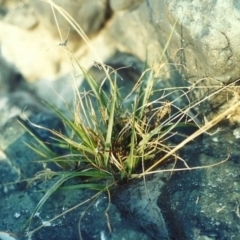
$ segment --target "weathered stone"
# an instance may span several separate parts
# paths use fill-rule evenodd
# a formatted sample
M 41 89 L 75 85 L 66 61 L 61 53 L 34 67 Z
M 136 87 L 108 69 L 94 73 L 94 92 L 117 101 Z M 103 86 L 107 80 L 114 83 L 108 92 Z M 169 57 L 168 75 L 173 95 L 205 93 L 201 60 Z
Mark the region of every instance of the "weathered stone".
M 114 204 L 109 204 L 109 200 L 106 195 L 102 194 L 95 198 L 91 199 L 96 193 L 96 191 L 78 189 L 77 191 L 73 190 L 57 191 L 51 195 L 42 207 L 36 213 L 32 220 L 28 231 L 24 232 L 28 226 L 28 221 L 44 194 L 45 190 L 50 188 L 60 178 L 55 178 L 43 183 L 37 183 L 34 185 L 30 185 L 26 191 L 15 192 L 0 199 L 1 218 L 0 223 L 1 230 L 10 232 L 16 235 L 19 235 L 18 240 L 23 240 L 31 236 L 31 239 L 69 239 L 79 239 L 79 229 L 83 239 L 111 239 L 115 240 L 124 239 L 139 239 L 148 240 L 153 239 L 144 233 L 129 220 L 124 218 Z M 66 211 L 73 207 L 72 211 L 69 212 L 51 222 L 50 220 Z M 68 181 L 66 185 L 77 184 L 81 183 L 80 179 L 73 181 Z M 47 225 L 30 235 L 30 232 L 45 223 Z M 80 204 L 80 203 L 86 201 L 86 204 Z M 73 208 L 79 204 L 81 205 L 75 208 Z
M 206 1 L 202 2 L 168 1 L 158 1 L 148 0 L 133 10 L 129 11 L 116 12 L 113 17 L 111 24 L 108 25 L 108 31 L 112 38 L 115 39 L 118 49 L 132 54 L 137 56 L 143 61 L 147 60 L 150 66 L 154 67 L 157 73 L 164 81 L 165 86 L 169 86 L 173 87 L 178 86 L 179 78 L 175 78 L 174 71 L 178 71 L 186 83 L 182 86 L 189 84 L 196 84 L 191 99 L 200 99 L 219 89 L 223 85 L 238 79 L 240 73 L 237 68 L 240 51 L 236 40 L 239 33 L 237 29 L 238 21 L 235 17 L 239 10 L 237 3 L 233 1 L 227 3 L 223 1 L 219 1 L 207 4 Z M 227 102 L 231 97 L 234 90 L 229 88 L 223 95 L 220 94 L 221 102 L 216 98 L 212 97 L 208 104 L 208 112 L 217 105 L 225 104 L 225 108 L 229 108 Z M 171 32 L 174 27 L 174 31 L 165 53 L 163 51 L 170 37 Z M 226 14 L 230 16 L 225 22 Z M 206 109 L 206 105 L 199 110 Z M 171 68 L 175 64 L 175 70 Z
M 175 70 L 181 73 L 186 83 L 197 84 L 203 90 L 196 90 L 195 96 L 200 99 L 209 91 L 209 87 L 224 84 L 237 79 L 239 74 L 238 67 L 239 51 L 237 38 L 238 34 L 237 26 L 238 22 L 236 17 L 239 11 L 239 7 L 236 1 L 224 2 L 223 0 L 212 3 L 208 1 L 200 2 L 190 2 L 170 0 L 160 1 L 149 0 L 145 1 L 110 1 L 110 6 L 115 10 L 113 18 L 105 25 L 106 17 L 108 13 L 106 1 L 97 1 L 67 2 L 61 1 L 57 2 L 74 17 L 88 34 L 94 33 L 97 37 L 92 39 L 92 43 L 102 60 L 107 60 L 102 52 L 106 52 L 111 44 L 119 50 L 133 54 L 143 61 L 147 59 L 149 66 L 153 66 L 161 78 L 165 79 L 174 78 L 171 66 L 175 65 Z M 10 27 L 9 31 L 5 31 L 8 26 L 2 25 L 2 47 L 5 57 L 16 66 L 27 79 L 34 80 L 41 78 L 53 79 L 54 76 L 66 74 L 67 69 L 63 63 L 63 55 L 50 36 L 56 29 L 50 5 L 40 1 L 31 1 L 31 5 L 39 12 L 41 25 L 50 26 L 50 33 L 39 28 L 27 36 L 27 32 L 20 32 L 16 29 Z M 86 46 L 82 46 L 78 58 L 90 68 L 89 61 L 93 62 L 98 59 Z M 63 18 L 59 18 L 60 26 L 63 37 L 63 41 L 67 38 L 69 25 Z M 80 41 L 74 38 L 74 32 L 70 30 L 68 46 L 73 46 Z M 174 32 L 166 52 L 163 52 L 175 22 Z M 15 39 L 19 39 L 18 43 L 23 51 L 16 54 L 17 48 Z M 165 85 L 176 86 L 179 79 L 175 79 L 175 83 L 166 81 Z M 14 32 L 14 42 L 7 36 L 12 36 L 10 32 Z M 106 26 L 103 32 L 98 32 L 102 25 Z M 90 21 L 93 16 L 98 15 L 95 22 Z M 45 50 L 47 56 L 43 59 L 42 54 Z M 27 52 L 28 58 L 21 58 Z M 87 15 L 78 13 L 83 10 Z M 231 16 L 225 21 L 226 15 Z M 39 34 L 45 38 L 38 38 Z M 81 8 L 76 7 L 81 3 Z M 34 59 L 29 57 L 34 55 Z M 158 65 L 160 60 L 162 65 Z M 31 68 L 25 67 L 31 65 Z
M 31 162 L 42 158 L 23 143 L 33 144 L 34 140 L 25 129 L 22 128 L 17 121 L 17 116 L 25 117 L 21 114 L 25 106 L 29 106 L 24 110 L 25 115 L 35 124 L 59 131 L 63 133 L 63 127 L 59 119 L 48 112 L 38 101 L 37 97 L 25 91 L 20 91 L 5 93 L 0 99 L 0 107 L 2 115 L 0 126 L 0 176 L 5 177 L 0 183 L 0 195 L 5 197 L 0 200 L 1 215 L 3 216 L 0 226 L 1 230 L 13 233 L 19 233 L 22 226 L 29 218 L 43 195 L 41 189 L 49 189 L 55 182 L 55 178 L 40 185 L 37 182 L 26 189 L 26 181 L 19 185 L 18 182 L 27 178 L 31 178 L 40 171 L 50 169 L 54 171 L 60 170 L 55 166 L 47 164 L 47 168 L 42 164 Z M 99 238 L 103 239 L 107 238 L 116 239 L 128 238 L 135 239 L 153 239 L 148 235 L 152 232 L 147 229 L 143 231 L 137 226 L 146 227 L 143 223 L 147 220 L 148 224 L 147 227 L 157 227 L 155 218 L 150 219 L 150 213 L 141 214 L 146 211 L 141 207 L 138 212 L 137 219 L 134 223 L 123 215 L 115 205 L 109 202 L 108 198 L 103 194 L 86 212 L 86 217 L 82 218 L 80 229 L 83 239 Z M 86 200 L 95 193 L 92 191 L 83 191 L 79 190 L 69 194 L 69 191 L 57 192 L 51 197 L 37 213 L 32 222 L 30 230 L 40 225 L 59 214 L 80 202 Z M 51 223 L 48 223 L 48 227 L 42 229 L 33 234 L 32 238 L 40 239 L 44 239 L 48 236 L 59 239 L 63 236 L 68 239 L 74 239 L 78 237 L 78 221 L 87 206 L 83 205 L 65 216 Z M 108 60 L 107 64 L 111 67 L 118 69 L 118 73 L 123 79 L 119 77 L 118 81 L 124 95 L 130 92 L 135 80 L 139 78 L 143 64 L 133 56 L 125 54 L 118 53 L 113 58 Z M 36 128 L 26 121 L 25 122 L 38 137 L 44 142 L 51 142 L 49 132 Z M 104 75 L 100 69 L 93 67 L 93 75 L 100 84 L 103 79 Z M 112 231 L 110 235 L 105 212 L 108 206 L 110 207 L 107 213 L 110 220 L 110 224 Z M 133 198 L 128 204 L 130 204 L 128 209 L 132 210 L 133 205 L 137 203 L 137 199 Z M 64 149 L 62 153 L 59 148 L 54 148 L 58 155 L 66 154 Z M 158 192 L 150 197 L 156 206 L 156 199 Z M 148 201 L 143 197 L 142 202 L 138 202 L 140 207 L 143 203 L 148 205 Z M 71 182 L 68 184 L 79 184 L 80 180 L 76 179 L 77 182 Z M 105 90 L 109 91 L 109 86 L 105 85 Z M 21 199 L 21 204 L 15 203 Z M 29 90 L 27 84 L 23 86 Z M 152 236 L 157 236 L 153 231 Z M 160 211 L 157 209 L 157 217 Z M 163 225 L 161 231 L 165 231 Z M 39 94 L 35 87 L 35 92 Z M 72 222 L 75 224 L 68 224 Z
M 125 11 L 115 12 L 110 24 L 108 26 L 108 32 L 111 37 L 120 51 L 127 52 L 138 57 L 142 62 L 147 62 L 149 67 L 155 67 L 155 71 L 159 66 L 159 62 L 161 58 L 162 52 L 170 33 L 171 29 L 171 24 L 167 20 L 166 12 L 164 10 L 164 1 L 145 1 L 140 5 L 136 8 L 130 11 Z M 161 71 L 158 75 L 165 79 L 170 78 L 171 72 L 169 72 L 169 67 L 166 63 L 165 66 L 163 64 Z M 170 51 L 167 56 L 171 56 L 174 52 L 173 48 L 169 48 Z M 160 27 L 155 27 L 156 22 L 163 25 Z M 162 64 L 166 60 L 165 56 L 162 60 Z M 161 15 L 157 12 L 161 10 Z
M 1 7 L 2 5 L 3 7 L 8 9 L 11 8 L 15 8 L 17 4 L 19 4 L 20 3 L 21 5 L 21 1 L 15 0 L 0 0 Z
M 18 183 L 21 177 L 21 174 L 20 169 L 16 168 L 11 162 L 8 158 L 3 150 L 0 150 L 0 195 L 6 194 L 16 189 L 15 184 Z M 0 138 L 1 140 L 1 135 Z
M 42 112 L 49 113 L 45 107 L 38 102 L 38 101 L 39 100 L 29 93 L 25 91 L 15 91 L 17 92 L 9 93 L 5 94 L 0 97 L 0 106 L 1 112 L 0 125 L 1 127 L 5 125 L 8 121 L 10 119 L 14 117 L 20 116 L 24 118 L 26 118 L 24 116 L 28 117 L 28 118 Z M 10 85 L 10 83 L 12 82 L 8 81 Z
M 177 23 L 174 33 L 167 51 L 167 60 L 174 59 L 176 63 L 184 64 L 188 70 L 189 80 L 194 81 L 206 76 L 212 77 L 217 80 L 223 83 L 235 80 L 239 77 L 239 72 L 235 66 L 238 62 L 240 51 L 236 39 L 239 32 L 236 28 L 238 21 L 235 17 L 239 11 L 237 3 L 233 1 L 227 2 L 223 1 L 219 1 L 212 3 L 207 1 L 201 2 L 190 2 L 170 0 L 166 1 L 158 1 L 148 0 L 133 11 L 128 11 L 116 13 L 109 30 L 114 38 L 114 36 L 119 44 L 125 49 L 145 60 L 147 50 L 149 63 L 155 58 L 155 64 L 157 64 L 170 35 L 170 32 L 176 20 Z M 180 61 L 180 56 L 184 57 L 184 61 Z M 230 17 L 225 22 L 226 14 Z
M 134 220 L 137 224 L 143 228 L 146 233 L 154 239 L 169 239 L 168 232 L 164 220 L 162 216 L 161 211 L 157 205 L 157 201 L 164 183 L 162 180 L 165 176 L 161 173 L 148 177 L 147 176 L 143 182 L 143 179 L 137 181 L 133 181 L 128 183 L 127 187 L 123 185 L 118 188 L 116 192 L 113 196 L 113 203 L 116 204 L 119 209 Z
M 33 10 L 29 5 L 21 5 L 18 7 L 7 9 L 3 19 L 0 22 L 0 31 L 1 51 L 3 58 L 15 67 L 24 77 L 29 82 L 33 82 L 39 79 L 49 81 L 66 76 L 69 72 L 69 62 L 66 58 L 66 53 L 72 62 L 70 64 L 74 64 L 71 53 L 77 53 L 73 56 L 77 58 L 80 64 L 87 69 L 92 66 L 93 62 L 100 59 L 104 60 L 109 57 L 114 52 L 111 40 L 106 38 L 106 34 L 102 30 L 100 35 L 95 36 L 99 30 L 95 25 L 100 23 L 99 27 L 103 26 L 105 19 L 105 11 L 103 8 L 106 4 L 99 1 L 91 1 L 93 2 L 86 1 L 86 7 L 90 7 L 87 11 L 93 11 L 88 17 L 94 17 L 95 11 L 99 6 L 99 14 L 104 17 L 102 21 L 96 21 L 96 24 L 89 24 L 89 30 L 87 30 L 92 37 L 92 44 L 95 49 L 98 49 L 99 58 L 96 58 L 96 54 L 89 50 L 89 48 L 73 30 L 69 30 L 69 24 L 65 25 L 66 29 L 61 24 L 60 28 L 62 37 L 52 33 L 57 30 L 55 23 L 52 23 L 51 27 L 48 27 L 44 20 L 49 18 L 44 16 L 37 22 Z M 51 15 L 52 17 L 51 7 L 47 4 L 41 1 L 33 1 L 33 4 L 39 4 L 45 6 Z M 70 2 L 72 3 L 65 3 L 73 7 L 77 3 Z M 67 44 L 63 46 L 61 45 L 68 38 Z M 78 8 L 74 7 L 75 14 L 77 14 Z M 20 21 L 15 21 L 16 17 L 23 20 Z M 91 4 L 95 5 L 91 9 Z M 81 18 L 82 14 L 77 17 Z M 87 25 L 87 18 L 85 22 Z M 68 50 L 64 49 L 65 46 Z
M 202 144 L 192 145 L 187 147 L 182 151 L 182 155 L 190 168 L 203 166 L 203 169 L 180 171 L 173 173 L 170 179 L 162 189 L 161 194 L 158 200 L 158 206 L 162 209 L 163 219 L 165 220 L 171 239 L 184 239 L 189 240 L 193 239 L 197 240 L 208 239 L 238 239 L 240 230 L 239 224 L 240 220 L 239 209 L 240 185 L 239 178 L 240 163 L 239 154 L 239 139 L 236 138 L 236 130 L 225 126 L 224 130 L 212 136 L 206 136 Z M 175 168 L 186 168 L 179 161 Z M 228 161 L 218 164 L 222 161 L 228 159 Z M 210 167 L 211 164 L 215 164 L 215 166 Z
M 235 1 L 218 1 L 190 2 L 168 1 L 166 2 L 169 15 L 177 20 L 179 24 L 176 30 L 181 35 L 186 56 L 186 66 L 189 70 L 189 74 L 194 73 L 198 77 L 209 76 L 224 83 L 235 80 L 239 77 L 239 72 L 236 68 L 240 54 L 240 48 L 236 41 L 236 37 L 239 33 L 239 31 L 236 27 L 239 21 L 236 17 L 239 13 L 239 4 Z
M 18 74 L 15 68 L 10 63 L 6 62 L 4 58 L 1 56 L 1 52 L 0 55 L 0 95 L 6 94 L 8 92 L 14 89 L 15 88 L 20 77 L 20 74 Z
M 13 171 L 17 172 L 20 178 L 33 177 L 35 173 L 41 170 L 43 166 L 36 163 L 31 162 L 42 158 L 27 146 L 25 143 L 35 142 L 34 138 L 18 123 L 19 118 L 26 122 L 26 123 L 43 142 L 51 142 L 50 135 L 48 131 L 36 128 L 35 128 L 25 119 L 28 118 L 33 123 L 50 128 L 54 128 L 57 130 L 63 129 L 62 122 L 49 110 L 45 106 L 38 102 L 39 100 L 29 93 L 21 90 L 15 92 L 6 94 L 0 97 L 0 107 L 1 111 L 0 126 L 0 148 L 3 153 L 3 165 L 0 164 L 0 168 L 6 168 L 3 166 L 12 166 Z M 64 154 L 60 149 L 54 148 L 60 154 Z

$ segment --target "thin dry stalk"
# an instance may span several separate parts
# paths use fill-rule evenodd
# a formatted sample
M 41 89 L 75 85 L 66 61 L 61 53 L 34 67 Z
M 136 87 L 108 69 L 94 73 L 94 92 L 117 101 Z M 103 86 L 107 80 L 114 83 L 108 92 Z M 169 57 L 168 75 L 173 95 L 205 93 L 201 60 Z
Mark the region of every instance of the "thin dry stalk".
M 30 237 L 31 236 L 36 232 L 47 225 L 48 224 L 63 216 L 72 211 L 85 204 L 86 203 L 87 203 L 92 200 L 94 200 L 103 192 L 98 192 L 98 193 L 86 200 L 82 202 L 67 210 L 51 219 L 37 228 L 35 228 L 35 229 L 31 231 L 26 234 L 26 237 Z
M 105 211 L 105 215 L 107 220 L 107 224 L 109 231 L 109 233 L 112 233 L 112 227 L 111 229 L 110 219 L 108 213 L 108 212 L 110 208 L 111 201 L 111 197 L 109 189 L 107 187 L 108 198 L 109 202 L 108 200 L 108 205 Z
M 149 172 L 158 165 L 171 156 L 177 151 L 187 144 L 187 143 L 191 141 L 200 135 L 207 132 L 210 129 L 222 120 L 238 107 L 240 106 L 240 102 L 237 102 L 225 111 L 217 116 L 215 118 L 208 122 L 194 133 L 186 139 L 179 144 L 173 149 L 169 152 L 163 157 L 157 161 L 157 162 L 147 169 L 144 173 L 140 174 L 141 175 L 147 174 Z

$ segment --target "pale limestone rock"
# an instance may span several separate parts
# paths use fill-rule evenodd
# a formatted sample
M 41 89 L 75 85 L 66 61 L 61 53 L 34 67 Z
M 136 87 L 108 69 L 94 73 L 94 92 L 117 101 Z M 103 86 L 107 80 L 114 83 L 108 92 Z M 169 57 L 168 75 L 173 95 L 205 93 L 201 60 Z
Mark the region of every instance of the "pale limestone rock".
M 23 75 L 26 80 L 30 81 L 35 81 L 40 78 L 56 79 L 56 75 L 57 76 L 66 71 L 67 65 L 64 66 L 65 57 L 63 49 L 61 48 L 51 36 L 49 32 L 44 29 L 41 25 L 39 25 L 31 31 L 24 29 L 18 27 L 4 22 L 0 22 L 0 32 L 1 48 L 2 56 L 9 62 L 13 64 L 16 69 Z
M 74 19 L 79 23 L 86 34 L 94 34 L 104 25 L 107 12 L 107 0 L 71 0 L 65 1 L 61 0 L 57 0 L 53 2 L 58 5 L 71 15 L 73 19 Z M 53 14 L 51 7 L 48 3 L 34 0 L 30 0 L 30 4 L 38 14 L 39 19 L 43 24 L 50 32 L 56 36 L 58 36 L 58 32 Z M 55 11 L 59 26 L 62 30 L 67 32 L 70 26 L 68 22 L 56 11 Z M 73 29 L 70 30 L 73 31 Z
M 240 59 L 240 47 L 238 37 L 240 33 L 239 24 L 240 5 L 235 1 L 226 1 L 222 0 L 216 1 L 189 1 L 167 0 L 163 1 L 147 0 L 134 9 L 116 12 L 109 27 L 109 34 L 115 39 L 118 49 L 132 54 L 137 56 L 143 61 L 147 59 L 149 66 L 155 66 L 157 70 L 157 66 L 161 60 L 161 69 L 157 71 L 162 79 L 166 79 L 165 84 L 173 87 L 178 85 L 179 78 L 174 81 L 169 82 L 168 78 L 174 79 L 172 67 L 174 63 L 175 70 L 179 72 L 187 84 L 195 84 L 203 89 L 199 90 L 194 91 L 194 97 L 201 98 L 207 93 L 209 94 L 215 86 L 221 86 L 238 79 L 240 75 L 240 71 L 238 67 Z M 161 57 L 175 22 L 176 24 L 172 37 L 163 59 Z M 207 104 L 212 105 L 218 104 L 213 97 Z M 224 95 L 221 100 L 227 102 L 229 98 Z
M 72 70 L 72 63 L 68 62 L 66 55 L 71 58 L 71 53 L 77 50 L 76 58 L 80 58 L 80 62 L 84 68 L 92 67 L 93 62 L 100 59 L 109 58 L 109 54 L 113 52 L 108 40 L 106 41 L 104 33 L 96 36 L 92 41 L 92 43 L 99 53 L 99 57 L 92 53 L 79 36 L 77 36 L 72 29 L 68 35 L 68 26 L 63 19 L 59 19 L 60 28 L 63 39 L 58 35 L 52 33 L 57 29 L 54 20 L 52 23 L 53 17 L 50 5 L 40 1 L 33 1 L 34 9 L 29 5 L 16 3 L 15 8 L 9 8 L 0 24 L 0 34 L 1 52 L 4 58 L 16 68 L 23 76 L 27 81 L 32 82 L 39 79 L 54 80 L 67 74 Z M 104 0 L 98 1 L 74 1 L 62 2 L 63 6 L 73 15 L 78 18 L 82 28 L 91 35 L 98 31 L 100 27 L 104 24 L 107 4 Z M 36 14 L 36 11 L 41 9 L 41 5 L 46 10 L 42 12 L 43 16 Z M 67 49 L 60 45 L 68 38 Z M 81 3 L 81 8 L 76 6 Z M 68 76 L 68 80 L 72 77 Z M 104 37 L 104 43 L 102 43 Z
M 190 74 L 194 74 L 200 77 L 205 76 L 210 76 L 224 83 L 238 79 L 240 71 L 236 67 L 238 64 L 240 57 L 240 47 L 236 40 L 236 39 L 240 32 L 239 28 L 237 27 L 239 24 L 239 20 L 238 16 L 240 12 L 239 4 L 235 1 L 228 1 L 220 0 L 215 2 L 209 1 L 204 1 L 200 2 L 196 1 L 192 2 L 169 0 L 165 2 L 170 16 L 175 18 L 178 21 L 179 25 L 176 29 L 181 34 L 180 23 L 182 26 L 182 37 L 184 40 L 184 46 L 186 49 L 186 64 L 189 69 Z
M 116 12 L 109 30 L 112 37 L 116 39 L 119 46 L 122 49 L 136 55 L 142 59 L 146 58 L 146 50 L 148 53 L 148 61 L 157 63 L 166 44 L 175 21 L 177 22 L 174 33 L 167 51 L 168 58 L 172 57 L 176 63 L 184 64 L 187 68 L 190 80 L 195 81 L 204 76 L 208 76 L 213 77 L 224 83 L 237 79 L 239 76 L 239 71 L 236 67 L 240 57 L 240 48 L 237 39 L 240 31 L 237 27 L 239 22 L 238 18 L 236 17 L 240 10 L 235 1 L 217 1 L 215 5 L 208 1 L 200 2 L 196 1 L 192 2 L 168 0 L 169 1 L 158 1 L 148 0 L 132 11 Z M 184 55 L 185 62 L 179 61 L 180 55 Z M 226 21 L 226 16 L 229 16 Z

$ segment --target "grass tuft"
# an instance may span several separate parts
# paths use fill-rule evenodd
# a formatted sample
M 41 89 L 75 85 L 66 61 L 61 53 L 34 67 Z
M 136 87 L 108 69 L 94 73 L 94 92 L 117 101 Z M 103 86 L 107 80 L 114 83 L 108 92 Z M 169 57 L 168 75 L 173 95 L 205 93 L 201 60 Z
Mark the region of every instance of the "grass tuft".
M 138 173 L 141 167 L 140 163 L 153 161 L 158 156 L 162 156 L 171 149 L 170 140 L 175 128 L 181 126 L 187 126 L 192 124 L 181 121 L 186 114 L 183 112 L 177 121 L 171 117 L 171 103 L 160 99 L 157 107 L 149 100 L 154 90 L 154 74 L 152 70 L 147 70 L 145 76 L 141 78 L 141 83 L 137 82 L 134 90 L 128 98 L 134 96 L 134 100 L 122 99 L 121 92 L 117 84 L 117 72 L 108 75 L 112 77 L 105 80 L 109 82 L 110 90 L 108 93 L 103 89 L 102 84 L 98 84 L 82 67 L 81 69 L 91 89 L 90 92 L 79 93 L 81 97 L 75 109 L 78 109 L 74 116 L 73 120 L 66 116 L 64 113 L 49 102 L 45 103 L 62 121 L 66 129 L 65 134 L 58 131 L 47 129 L 54 137 L 55 145 L 68 150 L 70 152 L 65 156 L 60 157 L 50 149 L 48 145 L 43 143 L 40 139 L 31 132 L 41 148 L 27 144 L 37 153 L 42 157 L 44 162 L 54 162 L 64 170 L 71 168 L 73 177 L 77 175 L 74 173 L 88 172 L 89 178 L 96 178 L 96 173 L 104 173 L 102 177 L 110 178 L 115 182 L 125 182 L 132 178 L 134 174 Z M 30 130 L 22 123 L 25 129 Z M 97 108 L 92 107 L 97 104 Z

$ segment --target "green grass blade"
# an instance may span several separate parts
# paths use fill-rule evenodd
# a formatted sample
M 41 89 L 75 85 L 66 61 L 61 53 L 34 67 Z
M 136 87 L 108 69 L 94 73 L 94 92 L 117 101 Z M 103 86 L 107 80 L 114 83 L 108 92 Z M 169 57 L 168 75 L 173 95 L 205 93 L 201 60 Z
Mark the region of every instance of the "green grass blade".
M 111 94 L 112 96 L 110 108 L 110 115 L 109 115 L 107 131 L 105 142 L 105 149 L 106 151 L 104 153 L 104 162 L 106 168 L 108 166 L 109 154 L 110 154 L 109 152 L 111 148 L 111 144 L 112 134 L 114 123 L 114 118 L 116 102 L 117 94 L 117 89 L 116 80 L 115 78 L 113 89 L 111 89 Z
M 64 176 L 63 174 L 62 178 L 57 181 L 54 185 L 49 188 L 45 194 L 41 199 L 34 210 L 29 220 L 28 219 L 29 226 L 31 223 L 31 221 L 34 216 L 37 212 L 49 198 L 61 185 L 69 179 L 73 177 L 69 176 L 69 175 Z
M 105 94 L 101 87 L 89 73 L 82 67 L 81 66 L 78 62 L 77 60 L 76 62 L 77 64 L 81 70 L 90 87 L 93 92 L 94 95 L 97 99 L 101 107 L 107 107 L 106 95 Z
M 132 172 L 135 167 L 136 164 L 135 159 L 134 153 L 135 147 L 135 137 L 136 139 L 135 125 L 136 115 L 135 117 L 137 104 L 136 99 L 136 97 L 135 97 L 133 113 L 132 118 L 132 128 L 131 137 L 130 148 L 130 152 L 126 162 L 127 162 L 127 166 L 128 176 L 130 176 Z
M 50 158 L 49 157 L 48 155 L 44 154 L 45 153 L 38 148 L 40 147 L 36 148 L 38 147 L 33 147 L 33 146 L 25 142 L 23 143 L 36 153 L 46 159 Z
M 65 124 L 69 126 L 71 130 L 75 132 L 79 139 L 88 147 L 93 150 L 95 146 L 93 146 L 92 141 L 89 136 L 89 134 L 86 127 L 83 124 L 77 125 L 67 117 L 56 107 L 48 102 L 44 104 L 54 111 L 56 113 Z M 70 140 L 68 141 L 73 143 L 75 141 L 71 141 L 69 137 L 68 139 Z M 66 139 L 64 138 L 59 135 L 62 139 Z M 74 145 L 76 145 L 75 143 Z
M 59 175 L 62 176 L 60 175 L 70 176 L 71 178 L 78 177 L 83 177 L 100 178 L 107 178 L 111 177 L 110 173 L 101 171 L 102 170 L 94 169 L 96 170 L 92 169 L 88 169 L 90 170 L 86 170 L 71 172 L 56 172 L 55 175 Z
M 59 190 L 69 190 L 84 189 L 86 188 L 87 189 L 102 191 L 102 190 L 106 189 L 106 184 L 102 184 L 86 183 L 82 183 L 84 184 L 79 184 L 68 186 L 60 187 Z
M 165 54 L 166 53 L 170 43 L 173 33 L 174 33 L 177 22 L 177 20 L 176 20 L 173 26 L 169 36 L 168 35 L 168 39 L 164 47 L 163 51 L 159 60 L 160 64 L 161 63 Z
M 154 79 L 154 75 L 153 71 L 150 71 L 150 74 L 148 75 L 146 80 L 142 80 L 142 83 L 141 83 L 139 92 L 138 97 L 136 112 L 136 116 L 140 119 L 142 119 L 144 113 L 145 107 L 146 107 L 153 90 Z
M 23 121 L 24 120 L 18 119 L 19 124 L 30 134 L 39 145 L 42 150 L 38 150 L 34 147 L 28 144 L 27 145 L 34 151 L 40 155 L 46 158 L 51 158 L 56 157 L 56 154 L 41 140 L 37 135 L 33 133 L 32 129 L 28 128 L 30 127 Z M 45 153 L 45 154 L 43 153 L 44 151 Z

